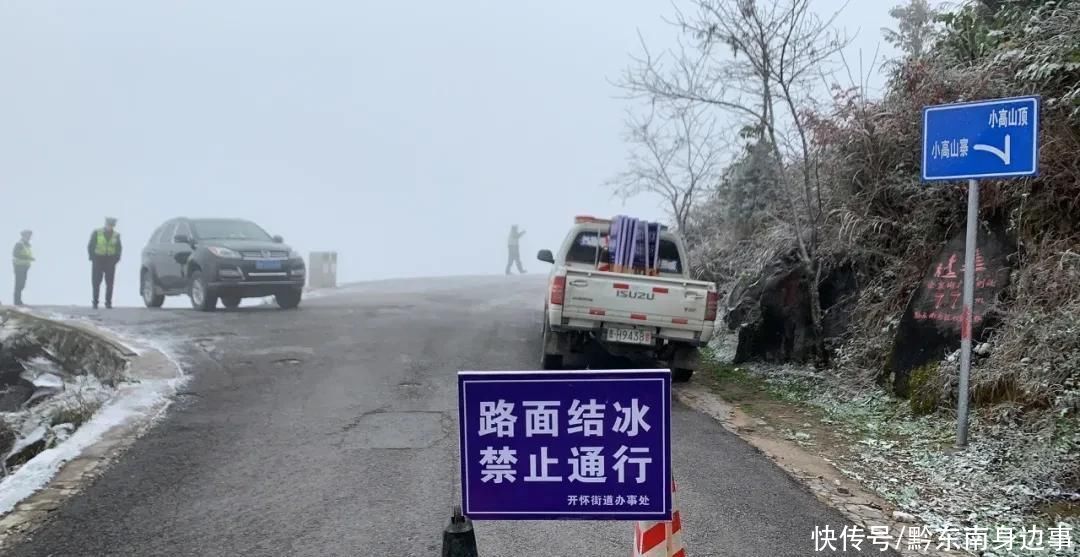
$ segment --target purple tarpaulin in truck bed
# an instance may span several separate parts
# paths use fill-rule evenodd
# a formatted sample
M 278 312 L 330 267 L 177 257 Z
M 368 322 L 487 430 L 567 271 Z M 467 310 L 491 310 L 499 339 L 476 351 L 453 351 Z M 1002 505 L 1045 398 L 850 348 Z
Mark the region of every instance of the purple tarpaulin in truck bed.
M 618 215 L 612 220 L 609 231 L 608 251 L 608 260 L 614 270 L 620 272 L 632 272 L 639 270 L 646 272 L 658 269 L 659 236 L 662 228 L 660 224 L 646 221 L 622 215 Z

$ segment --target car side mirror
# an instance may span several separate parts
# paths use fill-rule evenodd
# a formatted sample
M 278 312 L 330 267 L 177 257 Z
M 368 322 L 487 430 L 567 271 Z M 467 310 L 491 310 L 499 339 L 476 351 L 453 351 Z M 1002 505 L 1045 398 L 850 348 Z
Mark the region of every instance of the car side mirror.
M 182 265 L 186 264 L 191 254 L 190 252 L 178 252 L 173 256 L 176 262 Z
M 274 237 L 273 235 L 273 241 L 276 243 L 283 243 L 283 237 L 279 235 L 275 235 Z
M 538 251 L 537 259 L 543 262 L 554 263 L 554 257 L 551 251 L 546 249 Z
M 190 245 L 192 242 L 191 238 L 187 235 L 179 234 L 181 235 L 175 235 L 173 239 L 174 243 L 182 244 L 186 244 Z

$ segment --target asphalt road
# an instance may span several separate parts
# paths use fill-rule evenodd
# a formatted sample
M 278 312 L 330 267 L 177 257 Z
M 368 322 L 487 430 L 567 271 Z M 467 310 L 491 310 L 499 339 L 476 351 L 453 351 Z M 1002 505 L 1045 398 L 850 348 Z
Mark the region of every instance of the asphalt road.
M 306 300 L 297 312 L 258 307 L 204 314 L 185 309 L 61 309 L 66 313 L 90 317 L 120 332 L 175 340 L 192 378 L 167 416 L 94 483 L 53 514 L 48 524 L 8 555 L 15 556 L 425 556 L 438 556 L 449 510 L 457 500 L 455 372 L 462 369 L 489 370 L 536 369 L 544 285 L 540 277 L 435 279 L 361 285 L 332 296 Z M 703 415 L 676 404 L 673 419 L 674 465 L 690 556 L 784 557 L 817 554 L 810 536 L 815 526 L 841 527 L 848 522 L 812 497 L 760 454 Z M 631 523 L 535 522 L 481 522 L 475 525 L 482 557 L 547 556 L 627 556 L 632 545 Z

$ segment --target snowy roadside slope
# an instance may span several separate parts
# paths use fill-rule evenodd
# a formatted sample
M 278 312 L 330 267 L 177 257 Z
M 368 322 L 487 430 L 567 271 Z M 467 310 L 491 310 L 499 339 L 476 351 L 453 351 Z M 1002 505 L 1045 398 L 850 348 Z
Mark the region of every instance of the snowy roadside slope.
M 176 353 L 168 339 L 126 337 L 89 325 L 86 321 L 66 319 L 59 316 L 22 311 L 38 319 L 43 319 L 79 329 L 104 341 L 128 349 L 128 363 L 123 377 L 112 388 L 95 381 L 90 387 L 91 394 L 101 399 L 102 404 L 82 425 L 59 440 L 56 445 L 37 454 L 0 481 L 0 517 L 17 509 L 19 505 L 47 486 L 65 465 L 79 458 L 85 451 L 109 438 L 115 441 L 135 434 L 158 418 L 169 405 L 171 396 L 186 380 Z M 50 401 L 25 411 L 23 416 L 6 416 L 9 420 L 20 419 L 26 435 L 35 430 L 35 423 L 43 427 L 49 424 L 36 419 L 45 416 L 33 416 L 34 411 L 47 411 Z M 87 392 L 77 393 L 74 385 L 67 385 L 75 396 L 85 396 Z M 62 391 L 54 404 L 64 404 Z

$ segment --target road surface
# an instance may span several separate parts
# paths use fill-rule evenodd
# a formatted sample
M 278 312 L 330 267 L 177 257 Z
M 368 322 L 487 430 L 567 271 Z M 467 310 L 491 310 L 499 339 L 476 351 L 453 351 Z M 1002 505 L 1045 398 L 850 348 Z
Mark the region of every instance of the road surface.
M 306 300 L 296 312 L 259 307 L 205 314 L 186 309 L 53 309 L 94 319 L 123 333 L 181 339 L 181 353 L 192 377 L 163 421 L 137 441 L 101 478 L 58 510 L 41 530 L 9 553 L 12 557 L 96 555 L 181 556 L 435 556 L 441 550 L 441 534 L 457 496 L 455 372 L 462 369 L 487 370 L 536 369 L 544 280 L 528 276 L 418 280 L 358 285 L 336 295 Z M 673 419 L 673 465 L 679 482 L 685 541 L 692 556 L 784 557 L 815 554 L 811 534 L 815 525 L 839 528 L 848 522 L 812 497 L 755 450 L 721 428 L 714 420 L 676 404 Z M 631 549 L 631 523 L 530 522 L 475 524 L 482 557 L 574 556 L 625 557 Z

